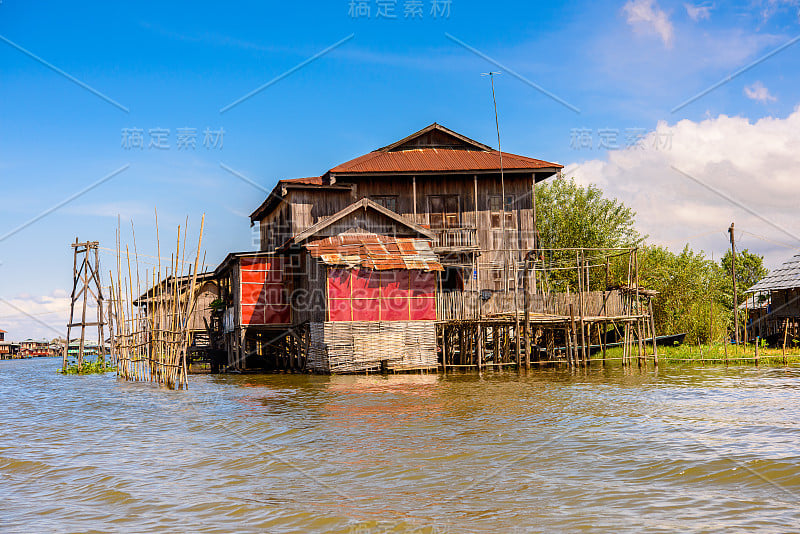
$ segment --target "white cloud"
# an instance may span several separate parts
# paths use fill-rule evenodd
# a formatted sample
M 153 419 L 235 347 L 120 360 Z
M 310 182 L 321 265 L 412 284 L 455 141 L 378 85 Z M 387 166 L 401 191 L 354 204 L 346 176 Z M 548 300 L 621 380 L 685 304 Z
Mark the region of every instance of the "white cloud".
M 713 9 L 714 5 L 696 5 L 685 3 L 684 6 L 690 18 L 696 22 L 702 20 L 706 20 L 710 19 L 711 10 Z
M 800 162 L 800 106 L 786 118 L 767 117 L 754 122 L 742 117 L 719 116 L 698 122 L 683 120 L 671 126 L 662 121 L 646 140 L 645 148 L 633 148 L 609 152 L 607 159 L 584 162 L 572 173 L 580 183 L 596 183 L 609 195 L 619 198 L 638 212 L 637 219 L 642 232 L 650 235 L 650 242 L 678 249 L 688 242 L 695 248 L 722 254 L 728 246 L 726 228 L 735 220 L 737 230 L 749 232 L 736 236 L 741 246 L 766 255 L 768 264 L 774 266 L 796 251 L 776 244 L 783 243 L 800 249 L 800 221 L 797 216 L 800 181 L 796 177 Z M 680 174 L 674 167 L 745 206 L 741 207 Z M 656 139 L 661 141 L 661 148 L 653 149 Z M 768 241 L 755 238 L 751 234 L 767 237 Z M 663 146 L 669 138 L 672 146 Z
M 638 31 L 658 34 L 667 48 L 672 47 L 673 35 L 673 26 L 666 12 L 661 9 L 654 0 L 629 0 L 622 9 L 627 15 L 627 20 L 628 24 Z
M 11 297 L 4 297 L 0 302 L 0 328 L 7 331 L 6 339 L 19 341 L 29 338 L 49 340 L 60 336 L 65 338 L 69 309 L 69 298 L 64 290 L 58 289 L 48 295 L 34 296 L 24 293 Z M 96 309 L 87 308 L 87 313 L 89 317 L 96 313 Z
M 761 103 L 773 102 L 777 100 L 777 98 L 768 92 L 770 91 L 759 81 L 757 81 L 751 85 L 744 88 L 744 93 L 749 99 L 757 101 Z
M 797 8 L 800 7 L 800 1 L 796 0 L 762 0 L 756 5 L 759 5 L 762 18 L 765 23 L 775 15 L 779 13 L 790 12 L 797 12 Z

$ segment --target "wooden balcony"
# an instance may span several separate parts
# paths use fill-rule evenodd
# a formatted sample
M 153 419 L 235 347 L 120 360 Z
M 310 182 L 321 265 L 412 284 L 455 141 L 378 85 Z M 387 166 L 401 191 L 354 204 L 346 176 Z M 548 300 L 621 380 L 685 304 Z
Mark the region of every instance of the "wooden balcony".
M 461 227 L 457 228 L 435 229 L 436 237 L 434 241 L 434 251 L 441 251 L 478 250 L 477 233 L 477 229 L 473 227 Z
M 471 291 L 455 292 L 442 292 L 437 294 L 437 321 L 450 321 L 484 319 L 514 313 L 515 308 L 522 314 L 524 310 L 524 297 L 521 289 L 519 294 L 500 292 L 494 293 L 486 300 L 480 299 L 480 292 Z M 569 317 L 571 307 L 576 318 L 581 312 L 580 304 L 583 304 L 583 316 L 608 317 L 626 315 L 625 300 L 619 290 L 605 292 L 595 291 L 585 293 L 582 299 L 576 294 L 569 295 L 561 293 L 545 295 L 541 294 L 530 295 L 528 307 L 530 313 L 538 315 Z

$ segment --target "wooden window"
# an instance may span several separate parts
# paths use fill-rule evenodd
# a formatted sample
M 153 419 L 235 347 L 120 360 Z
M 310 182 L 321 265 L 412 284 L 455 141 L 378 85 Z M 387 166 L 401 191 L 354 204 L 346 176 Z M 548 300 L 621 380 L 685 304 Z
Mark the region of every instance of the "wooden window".
M 380 205 L 394 212 L 397 212 L 397 195 L 376 195 L 371 197 L 371 200 Z
M 430 226 L 432 229 L 455 228 L 460 227 L 460 203 L 458 195 L 432 195 L 428 197 L 428 202 L 430 221 Z
M 492 228 L 502 228 L 502 221 L 501 223 L 503 209 L 500 195 L 493 195 L 489 197 L 489 208 Z M 507 194 L 505 205 L 505 228 L 514 228 L 513 196 Z

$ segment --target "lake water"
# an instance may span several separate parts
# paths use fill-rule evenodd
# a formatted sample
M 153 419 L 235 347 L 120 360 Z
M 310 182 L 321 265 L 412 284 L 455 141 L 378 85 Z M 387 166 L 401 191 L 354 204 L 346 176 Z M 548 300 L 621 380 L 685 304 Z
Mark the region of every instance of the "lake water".
M 0 362 L 0 532 L 326 532 L 783 532 L 800 530 L 800 368 L 665 366 L 656 372 L 635 369 L 546 370 L 460 375 L 328 376 L 294 375 L 191 376 L 189 391 L 167 391 L 148 384 L 119 382 L 114 376 L 59 376 L 57 359 Z

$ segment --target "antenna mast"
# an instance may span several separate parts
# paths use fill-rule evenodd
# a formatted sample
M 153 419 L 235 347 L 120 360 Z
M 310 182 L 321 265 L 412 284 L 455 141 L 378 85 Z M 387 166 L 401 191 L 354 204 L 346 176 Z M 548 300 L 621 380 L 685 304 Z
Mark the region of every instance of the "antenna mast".
M 493 101 L 497 136 L 500 168 L 501 190 L 501 230 L 502 234 L 503 248 L 509 255 L 506 231 L 506 199 L 504 181 L 503 154 L 502 152 L 498 117 L 494 84 L 494 75 L 502 74 L 498 71 L 483 73 L 480 75 L 490 77 L 491 83 Z M 508 292 L 508 276 L 505 276 L 505 291 Z M 515 280 L 515 288 L 516 286 L 516 272 L 514 272 Z

